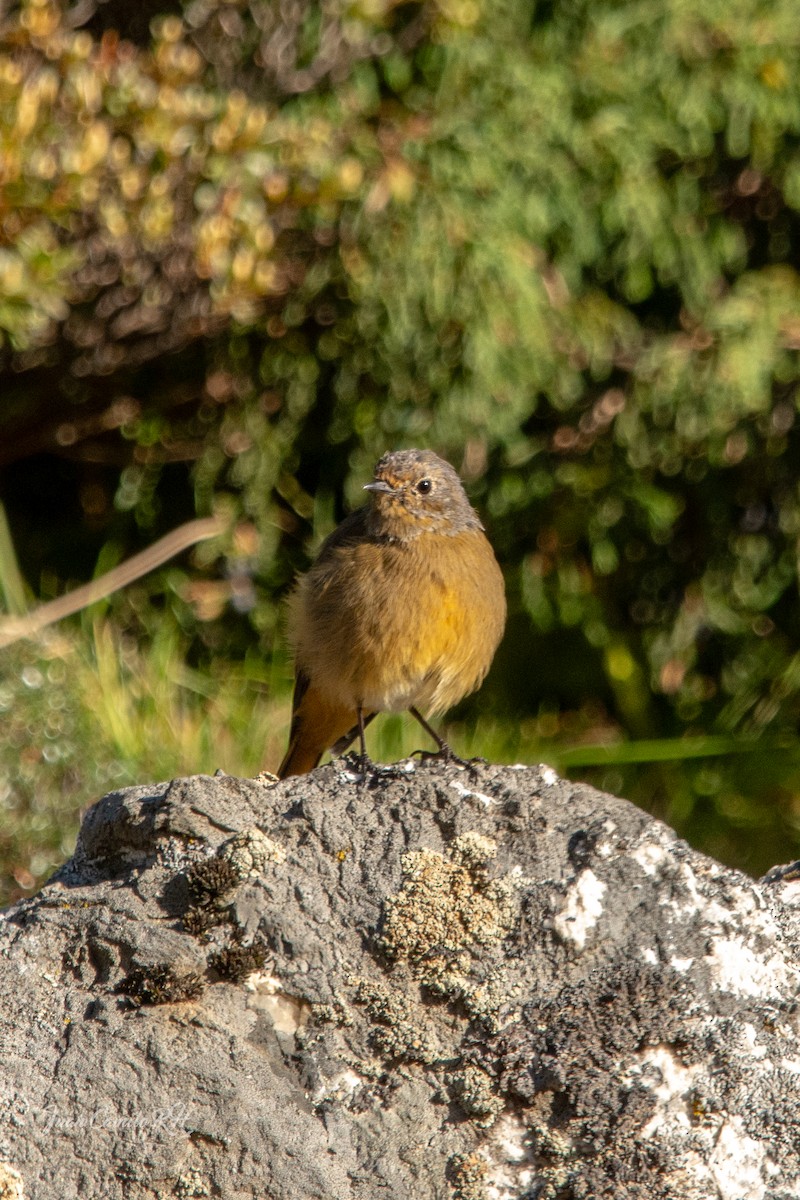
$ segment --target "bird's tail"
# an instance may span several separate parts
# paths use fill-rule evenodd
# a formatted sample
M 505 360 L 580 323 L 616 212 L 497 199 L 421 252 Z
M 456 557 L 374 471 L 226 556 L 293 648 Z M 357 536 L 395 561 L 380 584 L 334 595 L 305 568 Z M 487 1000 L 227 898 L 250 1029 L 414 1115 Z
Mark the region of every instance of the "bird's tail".
M 317 765 L 324 752 L 357 724 L 357 712 L 345 706 L 333 704 L 312 686 L 307 676 L 298 672 L 295 686 L 289 746 L 278 771 L 279 778 L 307 773 Z
M 308 773 L 318 764 L 321 757 L 327 747 L 319 744 L 315 739 L 312 743 L 299 732 L 297 737 L 292 737 L 287 751 L 278 770 L 278 778 L 283 779 L 290 776 Z

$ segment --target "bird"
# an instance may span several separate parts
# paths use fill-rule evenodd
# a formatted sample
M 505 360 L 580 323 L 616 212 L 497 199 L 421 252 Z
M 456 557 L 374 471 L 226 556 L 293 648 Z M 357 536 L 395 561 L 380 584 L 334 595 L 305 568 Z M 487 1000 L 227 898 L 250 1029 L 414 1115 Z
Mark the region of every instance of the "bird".
M 340 755 L 359 737 L 361 762 L 368 765 L 364 727 L 380 712 L 410 712 L 435 742 L 442 758 L 457 757 L 421 713 L 438 716 L 482 685 L 505 628 L 506 602 L 503 576 L 483 527 L 453 467 L 430 450 L 410 449 L 387 452 L 377 463 L 372 481 L 364 485 L 368 502 L 347 516 L 324 542 L 312 567 L 299 578 L 289 598 L 288 637 L 294 652 L 295 676 L 289 746 L 277 773 L 281 779 L 313 770 L 327 749 Z

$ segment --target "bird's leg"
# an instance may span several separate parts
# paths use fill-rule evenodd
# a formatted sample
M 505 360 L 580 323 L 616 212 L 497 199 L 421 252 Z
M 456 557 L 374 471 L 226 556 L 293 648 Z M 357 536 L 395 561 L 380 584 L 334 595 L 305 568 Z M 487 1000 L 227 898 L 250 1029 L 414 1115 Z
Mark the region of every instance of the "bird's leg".
M 438 754 L 446 759 L 453 757 L 453 753 L 448 745 L 444 740 L 423 717 L 417 708 L 411 706 L 409 711 L 438 746 Z M 429 752 L 420 751 L 415 753 L 425 754 Z
M 357 709 L 357 717 L 359 736 L 360 756 L 364 764 L 367 764 L 369 761 L 367 757 L 365 731 L 365 725 L 363 709 L 360 704 Z
M 331 748 L 331 752 L 334 757 L 343 755 L 355 739 L 360 736 L 361 730 L 358 723 L 337 740 Z M 363 717 L 363 728 L 366 729 L 367 725 L 372 721 L 377 714 L 373 712 Z
M 440 759 L 446 762 L 455 762 L 473 772 L 476 772 L 476 765 L 484 761 L 479 759 L 471 760 L 466 760 L 455 754 L 445 740 L 437 733 L 416 708 L 412 706 L 409 711 L 438 746 L 437 752 L 430 752 L 422 750 L 413 752 L 420 755 L 422 760 Z
M 349 746 L 356 736 L 359 738 L 359 754 L 349 756 L 359 773 L 365 776 L 373 769 L 373 765 L 367 754 L 365 732 L 366 726 L 375 714 L 368 714 L 365 718 L 363 708 L 360 704 L 357 708 L 357 725 L 350 730 L 337 741 L 332 749 L 334 754 L 342 753 Z

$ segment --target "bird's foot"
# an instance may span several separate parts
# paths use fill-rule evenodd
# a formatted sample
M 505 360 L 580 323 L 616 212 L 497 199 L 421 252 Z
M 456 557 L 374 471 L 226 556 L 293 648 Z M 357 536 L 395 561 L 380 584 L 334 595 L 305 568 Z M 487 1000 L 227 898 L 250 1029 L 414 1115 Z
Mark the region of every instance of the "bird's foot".
M 443 742 L 438 751 L 415 750 L 411 756 L 420 755 L 420 763 L 441 762 L 446 764 L 453 763 L 464 768 L 474 775 L 478 774 L 479 766 L 486 766 L 486 760 L 480 757 L 469 759 L 465 759 L 455 754 L 448 744 Z
M 354 752 L 343 755 L 339 761 L 348 770 L 366 779 L 370 774 L 374 773 L 377 769 L 375 765 L 366 753 Z
M 791 863 L 772 867 L 767 873 L 759 882 L 764 883 L 779 883 L 792 882 L 800 879 L 800 860 Z

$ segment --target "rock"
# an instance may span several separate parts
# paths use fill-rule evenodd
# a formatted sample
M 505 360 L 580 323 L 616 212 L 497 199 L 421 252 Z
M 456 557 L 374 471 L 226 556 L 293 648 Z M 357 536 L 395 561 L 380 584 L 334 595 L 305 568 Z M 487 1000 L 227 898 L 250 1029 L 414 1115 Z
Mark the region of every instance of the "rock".
M 0 1112 L 0 1196 L 38 1200 L 132 1200 L 211 1196 L 242 1200 L 470 1200 L 634 1198 L 645 1200 L 780 1200 L 800 1194 L 800 1053 L 796 999 L 800 961 L 799 883 L 789 869 L 758 883 L 695 852 L 633 805 L 538 769 L 403 764 L 362 778 L 338 762 L 297 779 L 199 777 L 111 793 L 87 813 L 74 856 L 37 896 L 6 909 L 0 921 Z

